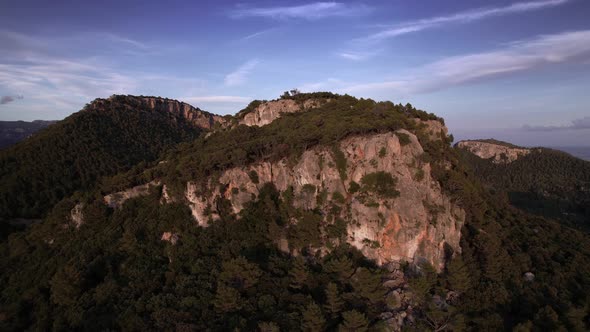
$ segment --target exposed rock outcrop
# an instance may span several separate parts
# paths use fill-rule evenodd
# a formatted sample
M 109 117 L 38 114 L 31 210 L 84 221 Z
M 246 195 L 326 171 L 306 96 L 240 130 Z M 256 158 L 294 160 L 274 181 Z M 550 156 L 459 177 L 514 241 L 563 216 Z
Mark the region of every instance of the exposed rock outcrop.
M 499 144 L 488 142 L 473 140 L 461 141 L 457 143 L 457 147 L 465 149 L 483 159 L 491 159 L 492 162 L 496 164 L 507 164 L 516 160 L 520 157 L 528 155 L 531 151 L 531 149 L 512 146 L 505 144 Z
M 107 99 L 97 99 L 91 103 L 95 106 L 100 106 L 116 99 L 119 101 L 124 101 L 128 107 L 139 107 L 155 111 L 164 111 L 176 116 L 182 117 L 197 127 L 204 129 L 213 129 L 218 124 L 223 127 L 229 123 L 224 117 L 210 113 L 194 107 L 186 103 L 171 99 L 156 97 L 127 96 L 115 95 Z
M 428 120 L 414 119 L 419 125 L 424 126 L 426 132 L 431 140 L 435 140 L 440 139 L 441 135 L 447 136 L 448 132 L 448 128 L 440 121 L 436 120 Z
M 111 194 L 104 196 L 104 201 L 106 205 L 112 208 L 118 208 L 122 206 L 124 202 L 129 199 L 147 195 L 152 187 L 158 186 L 161 184 L 160 181 L 155 180 L 146 184 L 133 187 L 129 189 Z
M 289 165 L 287 159 L 276 162 L 263 162 L 245 167 L 226 170 L 218 179 L 219 183 L 210 182 L 205 189 L 199 182 L 188 182 L 186 190 L 186 198 L 194 216 L 200 225 L 206 226 L 209 220 L 217 219 L 216 201 L 219 196 L 229 200 L 234 213 L 238 214 L 248 202 L 258 195 L 261 185 L 270 181 L 282 193 L 292 190 L 294 207 L 305 209 L 322 209 L 328 222 L 332 202 L 343 207 L 336 216 L 347 221 L 347 242 L 361 250 L 365 255 L 381 264 L 399 260 L 414 261 L 425 260 L 430 262 L 438 269 L 442 268 L 448 251 L 459 251 L 460 230 L 465 219 L 465 212 L 453 204 L 449 198 L 443 194 L 440 185 L 431 178 L 430 164 L 419 161 L 423 150 L 415 135 L 405 130 L 399 130 L 410 137 L 410 143 L 402 146 L 397 135 L 393 132 L 368 136 L 351 137 L 340 142 L 339 146 L 347 162 L 346 170 L 339 170 L 332 149 L 325 147 L 319 147 L 306 151 L 295 165 Z M 365 175 L 382 172 L 393 175 L 397 180 L 396 188 L 399 192 L 399 197 L 385 198 L 373 193 L 355 193 L 350 183 L 362 184 Z M 317 196 L 326 193 L 328 202 L 318 202 Z M 249 175 L 253 172 L 257 173 L 258 183 L 254 183 Z M 345 201 L 340 203 L 333 197 L 343 197 Z M 220 193 L 220 187 L 226 188 Z
M 301 104 L 291 99 L 281 99 L 279 100 L 271 101 L 260 104 L 255 110 L 249 113 L 245 114 L 243 118 L 239 120 L 239 124 L 244 124 L 248 126 L 261 126 L 269 124 L 280 117 L 284 113 L 294 113 L 316 108 L 329 101 L 329 99 L 310 99 L 306 100 Z
M 73 222 L 77 230 L 84 222 L 84 218 L 83 211 L 84 205 L 83 203 L 79 203 L 73 207 L 70 213 L 71 222 L 72 221 Z
M 171 232 L 164 232 L 161 237 L 161 240 L 164 241 L 168 242 L 173 245 L 174 245 L 178 242 L 179 238 L 179 235 L 175 233 Z

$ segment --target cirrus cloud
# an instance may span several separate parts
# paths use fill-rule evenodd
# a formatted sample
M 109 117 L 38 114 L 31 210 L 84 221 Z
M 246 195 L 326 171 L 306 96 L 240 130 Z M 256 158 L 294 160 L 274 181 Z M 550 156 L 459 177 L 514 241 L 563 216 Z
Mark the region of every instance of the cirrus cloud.
M 501 7 L 486 7 L 473 10 L 465 11 L 443 16 L 434 17 L 405 22 L 399 24 L 386 27 L 385 29 L 358 40 L 360 41 L 378 41 L 403 35 L 433 28 L 439 27 L 450 24 L 465 23 L 484 19 L 495 16 L 501 16 L 532 11 L 559 6 L 567 3 L 571 0 L 540 0 L 542 1 L 519 2 Z
M 229 16 L 233 18 L 256 17 L 269 18 L 278 20 L 295 19 L 316 20 L 329 17 L 344 17 L 359 16 L 367 14 L 372 8 L 362 4 L 347 4 L 339 2 L 315 2 L 307 4 L 292 6 L 256 7 L 248 7 L 238 8 L 230 12 Z

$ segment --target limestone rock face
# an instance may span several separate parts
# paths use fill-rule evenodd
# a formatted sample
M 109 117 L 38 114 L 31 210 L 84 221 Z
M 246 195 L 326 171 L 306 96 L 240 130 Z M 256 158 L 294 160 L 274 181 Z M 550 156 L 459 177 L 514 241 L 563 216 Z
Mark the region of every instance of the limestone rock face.
M 440 139 L 440 135 L 443 134 L 445 137 L 448 133 L 448 129 L 441 121 L 433 120 L 425 120 L 415 119 L 415 120 L 419 125 L 424 126 L 428 135 L 430 139 L 435 140 Z
M 161 185 L 159 181 L 153 181 L 143 185 L 136 186 L 132 188 L 104 196 L 104 201 L 106 205 L 112 208 L 118 208 L 122 206 L 124 202 L 129 199 L 147 195 L 152 187 Z
M 179 238 L 179 235 L 175 233 L 171 232 L 164 232 L 161 237 L 161 240 L 164 241 L 171 243 L 173 245 L 174 245 L 178 242 Z
M 74 224 L 77 230 L 84 222 L 84 217 L 83 212 L 84 204 L 82 203 L 77 203 L 71 211 L 70 216 L 71 220 Z
M 206 112 L 190 105 L 186 103 L 175 100 L 165 98 L 155 97 L 118 96 L 114 96 L 110 98 L 125 98 L 128 105 L 133 105 L 157 111 L 164 111 L 177 116 L 183 117 L 195 126 L 204 129 L 213 129 L 218 122 L 222 127 L 228 124 L 227 120 L 221 116 Z M 93 103 L 101 104 L 106 102 L 108 100 L 100 99 L 96 99 Z
M 245 115 L 239 122 L 239 124 L 244 124 L 248 126 L 261 126 L 269 124 L 280 117 L 284 113 L 294 113 L 316 108 L 329 101 L 328 99 L 309 99 L 302 103 L 301 105 L 294 100 L 290 99 L 282 99 L 274 101 L 266 102 L 261 104 L 253 111 Z
M 223 117 L 203 111 L 188 104 L 174 100 L 167 100 L 159 98 L 146 97 L 141 99 L 150 107 L 154 109 L 161 108 L 173 114 L 181 115 L 195 125 L 201 128 L 208 129 L 213 129 L 213 128 L 217 122 L 221 125 L 225 125 L 226 121 Z
M 368 257 L 380 264 L 403 260 L 411 262 L 425 260 L 440 270 L 443 266 L 448 252 L 459 252 L 460 231 L 465 219 L 465 212 L 458 207 L 443 193 L 439 184 L 431 177 L 431 164 L 420 161 L 423 150 L 415 135 L 405 130 L 398 130 L 410 136 L 410 143 L 402 146 L 395 132 L 348 138 L 340 142 L 339 147 L 347 161 L 345 170 L 337 170 L 337 163 L 331 148 L 320 146 L 304 152 L 296 163 L 290 165 L 286 159 L 275 162 L 262 162 L 242 168 L 235 168 L 224 171 L 214 184 L 211 179 L 204 189 L 203 181 L 187 182 L 185 196 L 194 217 L 200 225 L 207 226 L 208 221 L 217 219 L 216 200 L 221 197 L 229 201 L 234 213 L 238 214 L 248 202 L 255 198 L 263 184 L 270 182 L 282 193 L 292 190 L 294 207 L 305 209 L 320 209 L 329 221 L 331 199 L 334 195 L 345 198 L 338 203 L 342 208 L 337 216 L 347 221 L 347 242 L 359 249 Z M 365 191 L 361 194 L 351 189 L 351 181 L 362 185 L 364 176 L 379 172 L 388 173 L 397 179 L 396 190 L 400 192 L 398 197 L 386 198 Z M 250 172 L 256 172 L 259 181 L 255 184 L 250 177 Z M 323 202 L 316 197 L 325 194 L 327 200 Z
M 492 162 L 496 164 L 507 164 L 512 162 L 523 156 L 528 155 L 531 151 L 531 149 L 507 146 L 503 145 L 480 141 L 461 141 L 457 143 L 457 147 L 465 149 L 483 159 L 491 159 Z

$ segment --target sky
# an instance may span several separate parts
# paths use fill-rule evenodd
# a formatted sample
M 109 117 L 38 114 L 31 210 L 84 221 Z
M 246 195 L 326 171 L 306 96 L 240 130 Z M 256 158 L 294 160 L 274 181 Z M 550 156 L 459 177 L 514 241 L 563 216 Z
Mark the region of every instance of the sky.
M 412 105 L 443 117 L 455 138 L 496 138 L 527 146 L 590 146 L 590 0 L 485 1 L 481 0 L 410 1 L 402 0 L 341 2 L 283 1 L 154 1 L 2 0 L 0 4 L 0 120 L 63 119 L 96 98 L 105 98 L 113 94 L 153 95 L 177 99 L 213 113 L 234 114 L 255 99 L 275 99 L 284 91 L 296 88 L 304 92 L 327 91 Z

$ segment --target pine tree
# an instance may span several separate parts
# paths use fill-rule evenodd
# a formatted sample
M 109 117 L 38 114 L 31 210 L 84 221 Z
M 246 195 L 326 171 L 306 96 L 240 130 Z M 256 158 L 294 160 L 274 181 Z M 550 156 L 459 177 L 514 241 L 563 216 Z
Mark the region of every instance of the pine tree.
M 219 276 L 220 283 L 242 290 L 248 289 L 257 283 L 262 272 L 261 271 L 256 264 L 250 263 L 245 257 L 239 257 L 222 263 L 222 270 Z
M 235 289 L 224 285 L 220 285 L 217 290 L 215 298 L 213 302 L 215 308 L 218 312 L 223 313 L 234 312 L 240 310 L 242 306 L 242 299 L 239 292 Z
M 381 279 L 381 275 L 379 273 L 375 273 L 365 268 L 359 268 L 351 279 L 351 284 L 357 296 L 359 296 L 367 299 L 373 304 L 383 300 L 385 295 L 385 290 L 382 285 Z
M 258 331 L 261 332 L 278 332 L 280 331 L 279 327 L 276 323 L 272 322 L 262 322 L 258 324 Z
M 339 332 L 364 332 L 368 330 L 368 323 L 365 315 L 355 310 L 351 310 L 343 313 L 342 315 L 343 321 L 339 327 Z
M 447 269 L 447 280 L 449 289 L 453 290 L 457 292 L 462 293 L 466 291 L 471 288 L 471 277 L 468 269 L 459 255 L 448 264 Z
M 326 290 L 326 302 L 324 305 L 325 310 L 330 313 L 332 317 L 336 317 L 339 314 L 343 307 L 344 303 L 340 296 L 337 285 L 333 283 L 328 283 Z
M 337 280 L 342 283 L 348 282 L 348 281 L 354 272 L 354 269 L 351 261 L 348 257 L 344 256 L 344 257 L 335 258 L 326 263 L 325 267 L 326 271 L 336 277 L 336 281 Z
M 302 323 L 303 331 L 307 332 L 311 332 L 322 331 L 325 329 L 326 321 L 322 313 L 321 309 L 315 302 L 311 302 L 302 313 Z
M 308 274 L 307 268 L 303 259 L 299 257 L 295 261 L 293 266 L 289 272 L 290 282 L 289 287 L 293 289 L 301 289 L 304 287 L 309 275 Z

